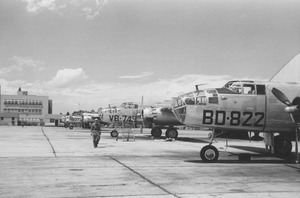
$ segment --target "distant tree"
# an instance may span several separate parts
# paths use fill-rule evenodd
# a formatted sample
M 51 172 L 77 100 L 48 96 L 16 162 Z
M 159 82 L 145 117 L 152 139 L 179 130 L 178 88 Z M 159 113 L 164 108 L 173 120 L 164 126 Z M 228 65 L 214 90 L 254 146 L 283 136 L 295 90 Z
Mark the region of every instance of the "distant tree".
M 71 114 L 69 113 L 68 111 L 66 114 L 67 116 Z

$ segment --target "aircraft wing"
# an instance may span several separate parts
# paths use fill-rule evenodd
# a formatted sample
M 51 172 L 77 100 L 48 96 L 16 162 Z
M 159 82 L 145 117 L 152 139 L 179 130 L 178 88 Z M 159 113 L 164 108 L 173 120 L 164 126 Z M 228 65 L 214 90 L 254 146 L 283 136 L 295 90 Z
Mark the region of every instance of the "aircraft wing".
M 270 79 L 270 81 L 277 82 L 285 82 L 296 83 L 300 83 L 300 54 L 299 54 L 296 56 L 282 68 Z

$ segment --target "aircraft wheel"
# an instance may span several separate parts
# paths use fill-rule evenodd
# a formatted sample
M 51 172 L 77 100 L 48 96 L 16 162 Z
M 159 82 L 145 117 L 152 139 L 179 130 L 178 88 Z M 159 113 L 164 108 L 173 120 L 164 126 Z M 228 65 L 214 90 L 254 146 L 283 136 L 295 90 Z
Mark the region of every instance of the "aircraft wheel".
M 176 129 L 172 128 L 168 129 L 166 131 L 166 138 L 170 138 L 175 139 L 178 137 L 178 131 Z
M 156 138 L 157 138 L 161 137 L 162 133 L 162 130 L 159 128 L 152 128 L 151 133 L 152 136 Z
M 111 137 L 117 137 L 118 136 L 118 132 L 116 130 L 112 130 L 110 134 L 111 134 Z
M 274 151 L 277 155 L 282 156 L 289 156 L 291 154 L 292 148 L 292 144 L 291 140 L 284 138 L 284 136 L 283 135 L 279 135 L 275 137 L 274 138 Z
M 218 160 L 219 154 L 218 150 L 213 146 L 212 145 L 209 145 L 205 146 L 201 149 L 200 154 L 201 159 L 206 162 L 214 162 Z

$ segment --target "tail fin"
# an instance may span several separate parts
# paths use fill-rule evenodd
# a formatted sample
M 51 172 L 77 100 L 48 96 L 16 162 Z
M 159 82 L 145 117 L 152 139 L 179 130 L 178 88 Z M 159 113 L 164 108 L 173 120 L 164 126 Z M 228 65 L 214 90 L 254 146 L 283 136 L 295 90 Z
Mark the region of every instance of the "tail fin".
M 274 82 L 283 82 L 296 83 L 300 83 L 300 54 L 298 54 L 275 74 L 269 81 Z

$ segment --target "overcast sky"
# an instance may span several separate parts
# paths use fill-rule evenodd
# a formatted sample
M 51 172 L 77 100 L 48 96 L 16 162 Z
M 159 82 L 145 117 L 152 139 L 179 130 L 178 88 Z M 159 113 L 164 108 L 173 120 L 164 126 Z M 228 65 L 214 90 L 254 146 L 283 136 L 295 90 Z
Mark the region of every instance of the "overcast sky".
M 87 110 L 96 109 L 112 104 L 118 105 L 126 101 L 140 102 L 143 94 L 145 103 L 149 104 L 166 100 L 183 93 L 194 90 L 194 84 L 206 83 L 210 86 L 221 86 L 223 82 L 233 79 L 251 79 L 268 80 L 284 65 L 300 52 L 300 1 L 295 0 L 160 0 L 25 0 L 0 0 L 0 82 L 2 94 L 16 94 L 19 87 L 33 95 L 46 95 L 53 100 L 54 113 L 65 113 L 80 109 Z

